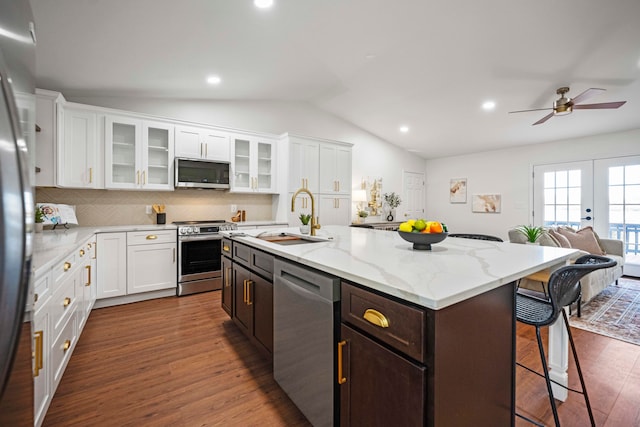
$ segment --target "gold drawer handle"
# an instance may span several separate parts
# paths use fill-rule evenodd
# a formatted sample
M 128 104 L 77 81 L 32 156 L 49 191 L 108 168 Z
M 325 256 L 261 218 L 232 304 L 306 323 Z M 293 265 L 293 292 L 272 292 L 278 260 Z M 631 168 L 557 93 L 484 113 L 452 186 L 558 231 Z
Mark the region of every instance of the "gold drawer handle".
M 228 245 L 224 245 L 223 247 L 223 251 L 228 252 L 230 251 L 230 247 Z
M 63 301 L 63 307 L 65 307 L 69 306 L 71 302 L 71 298 L 67 297 L 65 297 L 65 299 Z
M 67 262 L 65 262 L 63 268 L 63 269 L 65 272 L 69 270 L 71 267 L 71 263 Z
M 157 239 L 157 235 L 147 235 L 146 238 L 148 240 L 155 240 Z
M 39 372 L 43 367 L 43 331 L 41 330 L 35 332 L 35 360 L 34 373 L 34 377 L 39 377 Z
M 85 286 L 90 286 L 91 284 L 91 265 L 84 266 L 87 271 L 87 281 L 85 284 Z
M 338 343 L 338 356 L 337 354 L 338 360 L 338 384 L 342 384 L 346 383 L 347 379 L 343 375 L 343 348 L 346 344 L 347 343 L 344 339 Z
M 85 255 L 85 251 L 82 249 L 80 249 L 79 253 L 80 257 L 83 257 Z
M 71 341 L 66 339 L 62 347 L 63 351 L 65 352 L 69 349 L 71 345 Z
M 382 328 L 389 328 L 389 322 L 385 315 L 374 309 L 367 309 L 364 314 L 363 318 L 372 324 L 378 326 Z
M 247 305 L 252 305 L 251 296 L 251 286 L 253 283 L 253 281 L 251 280 L 247 280 L 247 302 L 246 300 Z

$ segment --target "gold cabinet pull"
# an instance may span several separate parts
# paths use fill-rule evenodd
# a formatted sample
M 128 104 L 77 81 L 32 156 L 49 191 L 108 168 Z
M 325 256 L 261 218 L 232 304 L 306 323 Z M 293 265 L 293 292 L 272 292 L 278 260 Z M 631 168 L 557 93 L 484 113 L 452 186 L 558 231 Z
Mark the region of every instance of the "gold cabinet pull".
M 136 184 L 138 184 L 139 186 L 140 182 L 140 171 L 138 171 L 140 170 L 136 171 L 136 176 L 137 174 L 136 180 Z
M 92 259 L 97 259 L 97 242 L 94 242 L 94 246 L 93 257 Z
M 37 302 L 39 297 L 38 293 L 34 293 L 34 303 L 36 303 Z
M 142 184 L 145 185 L 146 183 L 146 170 L 143 170 L 142 173 Z
M 342 384 L 346 383 L 347 379 L 343 374 L 343 347 L 348 343 L 344 340 L 343 340 L 338 343 L 337 351 L 338 355 L 337 354 L 338 360 L 338 374 L 337 372 L 338 378 L 338 384 Z
M 367 309 L 364 314 L 363 318 L 372 324 L 378 326 L 382 328 L 389 328 L 389 322 L 385 315 L 374 309 Z
M 86 282 L 85 286 L 90 286 L 91 284 L 91 265 L 87 265 L 86 267 L 85 265 L 85 269 L 87 269 L 87 275 L 88 273 L 87 280 L 87 284 Z
M 228 252 L 230 252 L 230 247 L 227 245 L 223 245 L 223 251 Z
M 34 377 L 39 377 L 39 372 L 43 367 L 43 331 L 41 330 L 35 332 L 34 336 L 35 340 L 35 354 L 34 373 Z
M 227 267 L 225 271 L 225 287 L 230 287 L 231 283 L 230 277 L 231 275 L 231 267 Z
M 173 256 L 173 262 L 175 265 L 176 261 L 176 248 L 173 248 L 173 252 L 172 250 Z
M 147 235 L 146 238 L 146 240 L 155 240 L 157 239 L 157 235 Z
M 71 298 L 67 297 L 65 297 L 63 301 L 63 307 L 65 307 L 65 308 L 70 305 L 71 301 Z
M 82 249 L 80 249 L 79 253 L 80 257 L 83 257 L 85 255 L 85 251 Z
M 65 352 L 69 349 L 71 345 L 71 341 L 66 339 L 62 347 L 63 351 Z
M 251 296 L 250 289 L 251 291 L 251 286 L 253 283 L 253 281 L 249 280 L 247 280 L 247 302 L 246 300 L 247 305 L 252 305 Z
M 63 268 L 63 269 L 65 272 L 69 270 L 71 267 L 71 263 L 69 262 L 65 262 Z
M 246 278 L 243 282 L 243 301 L 246 305 L 247 301 L 247 282 Z
M 92 183 L 93 181 L 93 168 L 89 168 L 89 183 Z

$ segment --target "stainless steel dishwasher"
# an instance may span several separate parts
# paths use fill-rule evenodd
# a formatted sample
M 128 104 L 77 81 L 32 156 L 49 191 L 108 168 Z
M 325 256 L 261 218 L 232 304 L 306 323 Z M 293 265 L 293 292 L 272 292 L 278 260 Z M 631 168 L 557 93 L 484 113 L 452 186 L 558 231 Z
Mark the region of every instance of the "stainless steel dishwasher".
M 274 378 L 295 404 L 315 427 L 337 425 L 337 389 L 335 371 L 336 359 L 335 354 L 337 343 L 339 319 L 340 280 L 336 277 L 298 264 L 276 259 L 274 269 L 274 347 L 273 356 Z

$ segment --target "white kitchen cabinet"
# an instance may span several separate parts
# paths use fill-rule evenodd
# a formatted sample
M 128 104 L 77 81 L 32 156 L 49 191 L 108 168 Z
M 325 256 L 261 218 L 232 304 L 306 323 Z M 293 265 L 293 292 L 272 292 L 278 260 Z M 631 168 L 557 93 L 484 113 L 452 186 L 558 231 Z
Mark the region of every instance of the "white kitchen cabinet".
M 34 287 L 34 314 L 33 319 L 34 341 L 34 362 L 33 366 L 34 382 L 34 425 L 39 427 L 42 423 L 47 410 L 51 401 L 51 370 L 50 366 L 51 328 L 48 302 L 51 297 L 51 275 L 48 270 L 43 276 L 35 278 Z
M 232 176 L 231 191 L 235 192 L 270 193 L 277 193 L 276 162 L 276 141 L 271 138 L 236 134 L 232 138 Z
M 176 288 L 177 284 L 177 246 L 175 229 L 165 231 L 127 232 L 127 293 L 131 294 L 165 289 Z
M 77 281 L 77 289 L 76 293 L 78 297 L 79 303 L 76 308 L 77 314 L 78 327 L 80 330 L 84 327 L 97 296 L 95 272 L 95 266 L 96 262 L 95 255 L 95 237 L 92 237 L 83 244 L 78 250 L 78 261 L 80 265 L 79 279 Z
M 347 195 L 351 194 L 351 167 L 352 163 L 351 158 L 351 147 L 324 143 L 320 145 L 319 165 L 320 177 L 320 184 L 319 193 L 329 193 Z
M 174 128 L 172 124 L 137 119 L 135 117 L 107 115 L 105 119 L 105 187 L 111 189 L 166 190 L 173 190 L 172 176 L 174 153 Z
M 36 178 L 35 185 L 39 186 L 52 187 L 56 185 L 56 153 L 58 137 L 58 110 L 64 99 L 60 93 L 41 89 L 36 89 L 36 153 L 35 151 Z
M 175 157 L 197 159 L 221 161 L 230 162 L 230 149 L 229 134 L 225 132 L 203 127 L 181 126 L 176 126 L 175 131 Z
M 320 142 L 293 136 L 290 136 L 289 155 L 289 173 L 288 188 L 289 192 L 293 192 L 302 187 L 309 189 L 312 193 L 317 194 L 319 189 L 319 156 Z
M 57 156 L 57 185 L 61 187 L 98 189 L 103 188 L 102 173 L 102 159 L 100 155 L 98 132 L 98 120 L 96 112 L 86 109 L 65 106 L 64 108 L 59 108 L 59 123 L 63 124 L 59 132 Z
M 127 236 L 125 232 L 118 232 L 116 233 L 101 233 L 97 235 L 97 298 L 100 299 L 126 295 L 127 291 Z
M 321 225 L 347 225 L 350 223 L 351 209 L 351 200 L 350 196 L 341 195 L 321 194 L 319 197 L 319 221 Z

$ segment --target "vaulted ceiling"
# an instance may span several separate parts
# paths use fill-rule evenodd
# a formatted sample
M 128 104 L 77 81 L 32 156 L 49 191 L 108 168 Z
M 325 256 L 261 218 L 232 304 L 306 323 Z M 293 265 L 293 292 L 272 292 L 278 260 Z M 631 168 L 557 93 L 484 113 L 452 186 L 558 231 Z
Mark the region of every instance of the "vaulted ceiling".
M 518 0 L 277 0 L 270 10 L 255 9 L 252 0 L 31 0 L 37 27 L 37 87 L 61 91 L 68 96 L 125 96 L 223 100 L 277 100 L 306 102 L 339 117 L 387 141 L 432 158 L 640 128 L 640 0 L 542 0 L 525 2 Z M 592 87 L 607 89 L 588 103 L 626 100 L 627 104 L 616 110 L 580 110 L 532 127 L 549 110 L 508 115 L 508 111 L 551 107 L 560 86 L 571 86 L 570 97 Z M 218 74 L 223 81 L 214 87 L 205 82 L 207 75 Z M 482 104 L 489 99 L 497 104 L 493 111 L 483 111 Z M 398 130 L 403 124 L 410 128 L 406 134 Z

